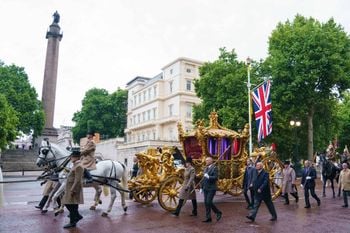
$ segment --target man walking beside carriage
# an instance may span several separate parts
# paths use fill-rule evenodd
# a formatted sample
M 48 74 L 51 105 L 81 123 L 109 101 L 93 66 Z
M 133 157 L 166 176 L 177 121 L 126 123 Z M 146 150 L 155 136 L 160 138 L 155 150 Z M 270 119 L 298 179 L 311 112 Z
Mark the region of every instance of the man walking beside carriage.
M 290 165 L 290 161 L 285 161 L 284 164 L 283 174 L 282 193 L 282 197 L 286 198 L 285 199 L 285 205 L 289 205 L 289 199 L 288 194 L 290 194 L 294 197 L 296 202 L 298 202 L 299 199 L 298 194 L 296 188 L 296 175 L 295 171 Z
M 71 162 L 73 163 L 73 167 L 67 177 L 65 193 L 62 199 L 62 205 L 63 203 L 70 212 L 69 216 L 70 222 L 63 227 L 66 228 L 71 228 L 76 227 L 77 222 L 84 218 L 79 213 L 78 208 L 79 204 L 84 204 L 83 191 L 83 181 L 84 169 L 81 164 L 80 157 L 80 152 L 73 152 L 71 156 Z
M 256 175 L 256 169 L 255 169 L 253 161 L 250 159 L 247 160 L 247 165 L 245 171 L 243 181 L 243 191 L 245 199 L 247 203 L 248 204 L 247 209 L 252 209 L 254 205 L 254 197 L 253 180 L 255 179 Z M 250 192 L 250 196 L 249 198 L 248 191 Z
M 314 167 L 312 165 L 311 167 L 311 162 L 307 160 L 305 160 L 304 165 L 304 170 L 302 175 L 301 186 L 304 190 L 305 204 L 305 208 L 311 208 L 310 202 L 309 199 L 309 192 L 310 192 L 312 197 L 317 201 L 318 206 L 320 206 L 321 202 L 317 195 L 315 193 L 315 187 L 316 171 Z
M 201 189 L 203 190 L 204 194 L 204 200 L 206 212 L 206 218 L 203 222 L 207 223 L 212 222 L 211 214 L 211 210 L 213 210 L 216 215 L 216 220 L 218 221 L 220 220 L 222 216 L 222 212 L 214 205 L 213 200 L 217 190 L 218 170 L 217 166 L 213 163 L 213 158 L 208 156 L 205 160 L 206 164 L 206 168 L 204 170 L 204 177 L 201 183 Z
M 269 173 L 268 173 L 263 169 L 263 165 L 260 161 L 256 165 L 257 175 L 255 179 L 253 180 L 254 198 L 254 206 L 247 217 L 250 221 L 255 221 L 256 216 L 262 201 L 264 201 L 269 211 L 272 216 L 271 221 L 276 221 L 277 219 L 277 214 L 273 203 L 272 200 L 271 192 L 269 183 Z

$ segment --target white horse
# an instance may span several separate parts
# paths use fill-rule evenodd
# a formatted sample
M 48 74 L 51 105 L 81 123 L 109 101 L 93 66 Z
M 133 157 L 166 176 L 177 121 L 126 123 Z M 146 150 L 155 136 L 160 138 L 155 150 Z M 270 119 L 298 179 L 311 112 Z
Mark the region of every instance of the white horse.
M 111 198 L 107 210 L 102 213 L 102 216 L 107 216 L 111 210 L 113 205 L 116 198 L 116 189 L 120 192 L 121 196 L 122 206 L 125 213 L 127 211 L 127 207 L 125 201 L 125 192 L 121 190 L 127 191 L 127 178 L 128 176 L 126 168 L 122 163 L 110 160 L 102 160 L 96 164 L 96 169 L 90 171 L 90 172 L 94 179 L 94 182 L 90 184 L 84 184 L 84 187 L 93 187 L 96 191 L 94 199 L 94 204 L 90 208 L 91 210 L 95 210 L 97 205 L 101 203 L 100 198 L 102 191 L 101 185 L 106 184 L 110 186 Z M 61 147 L 56 144 L 43 141 L 39 151 L 39 156 L 36 162 L 37 166 L 47 166 L 53 171 L 59 171 L 65 167 L 68 164 L 71 152 L 68 150 Z M 64 187 L 66 186 L 62 185 Z

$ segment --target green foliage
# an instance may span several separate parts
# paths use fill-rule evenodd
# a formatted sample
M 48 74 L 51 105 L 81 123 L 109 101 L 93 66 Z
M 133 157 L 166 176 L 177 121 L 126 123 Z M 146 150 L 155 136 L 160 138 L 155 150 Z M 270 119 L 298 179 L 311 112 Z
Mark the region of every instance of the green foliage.
M 85 137 L 86 133 L 91 130 L 100 133 L 102 138 L 110 138 L 124 135 L 124 129 L 126 125 L 127 97 L 127 91 L 120 89 L 110 95 L 105 89 L 94 88 L 87 91 L 82 102 L 82 110 L 75 113 L 72 120 L 77 124 L 72 128 L 74 141 L 79 142 L 80 138 Z
M 336 119 L 336 101 L 344 90 L 350 87 L 350 39 L 342 27 L 338 25 L 331 19 L 325 23 L 321 23 L 312 18 L 306 18 L 297 14 L 293 22 L 279 23 L 277 27 L 272 33 L 269 40 L 269 55 L 264 64 L 263 69 L 267 74 L 273 78 L 273 85 L 272 94 L 274 121 L 274 132 L 273 137 L 280 146 L 280 151 L 286 151 L 290 150 L 290 146 L 285 135 L 292 134 L 291 129 L 288 123 L 290 119 L 297 118 L 302 121 L 302 126 L 299 131 L 300 146 L 302 150 L 308 148 L 313 148 L 317 150 L 321 148 L 325 148 L 328 142 L 335 136 L 337 124 Z M 315 144 L 307 147 L 307 135 L 308 119 L 313 121 L 313 132 L 310 130 L 311 135 L 315 141 Z M 309 158 L 312 151 L 308 151 Z M 304 159 L 306 154 L 304 151 L 303 155 Z
M 44 114 L 41 103 L 38 99 L 38 96 L 35 89 L 30 85 L 27 74 L 25 73 L 24 68 L 13 65 L 7 66 L 0 62 L 0 92 L 5 96 L 8 103 L 13 108 L 16 115 L 19 121 L 17 125 L 17 130 L 27 134 L 34 132 L 34 137 L 38 135 L 42 132 L 44 125 Z
M 346 91 L 345 93 L 344 91 L 344 97 L 343 101 L 339 103 L 337 115 L 340 123 L 339 124 L 339 137 L 338 135 L 339 141 L 339 145 L 342 149 L 347 145 L 349 149 L 350 145 L 350 91 Z
M 12 107 L 12 106 L 8 104 L 6 97 L 2 94 L 0 94 L 0 126 L 1 124 L 0 131 L 0 149 L 4 149 L 8 143 L 15 140 L 17 134 L 17 130 L 18 119 L 15 111 Z
M 233 51 L 229 52 L 224 48 L 221 48 L 218 60 L 205 63 L 200 69 L 200 79 L 196 80 L 194 84 L 197 96 L 202 99 L 202 103 L 194 107 L 194 122 L 198 119 L 208 120 L 208 116 L 212 110 L 216 110 L 219 115 L 219 120 L 222 125 L 236 130 L 244 128 L 245 123 L 248 123 L 248 105 L 247 80 L 247 67 L 244 62 L 237 61 L 237 54 Z M 255 69 L 253 68 L 251 76 L 252 78 L 252 83 L 258 83 Z

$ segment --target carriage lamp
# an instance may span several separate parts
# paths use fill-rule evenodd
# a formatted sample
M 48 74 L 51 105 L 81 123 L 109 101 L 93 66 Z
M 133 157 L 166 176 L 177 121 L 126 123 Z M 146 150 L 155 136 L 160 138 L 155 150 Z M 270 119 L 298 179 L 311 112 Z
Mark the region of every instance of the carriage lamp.
M 290 123 L 291 127 L 292 126 L 298 127 L 301 126 L 301 122 L 297 120 L 291 120 Z

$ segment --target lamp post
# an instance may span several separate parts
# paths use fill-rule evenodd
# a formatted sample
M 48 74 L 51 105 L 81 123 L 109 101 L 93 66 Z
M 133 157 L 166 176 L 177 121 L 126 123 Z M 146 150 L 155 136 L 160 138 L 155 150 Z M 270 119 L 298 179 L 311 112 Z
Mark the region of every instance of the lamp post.
M 298 149 L 299 143 L 298 143 L 299 141 L 297 137 L 297 128 L 301 126 L 301 121 L 297 120 L 292 120 L 290 121 L 290 125 L 293 129 L 294 127 L 294 140 L 295 146 L 293 156 L 294 163 L 295 162 L 298 156 Z

